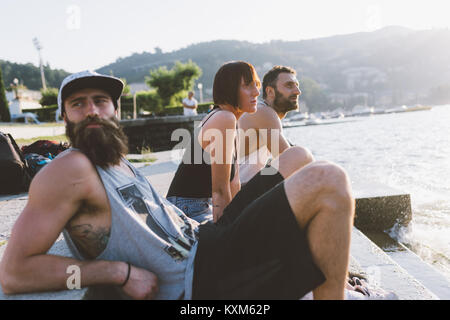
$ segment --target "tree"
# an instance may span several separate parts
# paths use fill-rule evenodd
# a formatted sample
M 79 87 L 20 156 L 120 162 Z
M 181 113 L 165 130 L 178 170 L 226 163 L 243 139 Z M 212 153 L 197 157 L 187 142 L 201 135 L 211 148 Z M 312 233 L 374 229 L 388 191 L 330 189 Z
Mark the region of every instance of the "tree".
M 150 77 L 145 78 L 147 83 L 150 87 L 156 88 L 157 93 L 160 97 L 164 107 L 174 106 L 180 102 L 179 100 L 183 93 L 193 89 L 195 80 L 201 76 L 202 72 L 199 66 L 190 60 L 184 64 L 176 60 L 174 67 L 172 69 L 168 70 L 166 66 L 160 67 L 158 69 L 150 71 Z
M 127 83 L 127 80 L 124 78 L 120 78 L 124 84 L 123 93 L 122 91 L 122 96 L 124 96 L 129 95 L 131 91 L 130 87 Z
M 0 69 L 0 121 L 5 122 L 10 122 L 11 118 L 9 108 L 9 104 L 6 98 L 5 90 L 2 73 L 1 68 Z
M 47 88 L 46 90 L 42 89 L 41 90 L 42 97 L 39 102 L 42 106 L 47 106 L 56 105 L 57 103 L 58 89 L 56 88 Z
M 317 82 L 312 79 L 305 77 L 303 77 L 300 82 L 300 88 L 302 92 L 301 98 L 306 104 L 310 112 L 315 112 L 328 110 L 330 109 L 329 98 L 324 92 L 321 88 Z

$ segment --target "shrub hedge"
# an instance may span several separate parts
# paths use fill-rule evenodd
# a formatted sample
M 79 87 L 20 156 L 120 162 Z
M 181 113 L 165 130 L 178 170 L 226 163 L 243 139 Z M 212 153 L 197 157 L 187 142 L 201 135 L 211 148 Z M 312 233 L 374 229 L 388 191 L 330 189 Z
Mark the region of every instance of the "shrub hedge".
M 138 114 L 143 111 L 147 111 L 156 116 L 183 115 L 183 106 L 161 108 L 159 105 L 160 101 L 152 94 L 145 93 L 136 95 L 137 112 Z M 55 121 L 55 114 L 58 107 L 55 103 L 55 105 L 45 106 L 40 109 L 23 109 L 22 113 L 29 112 L 36 114 L 39 120 L 43 122 L 51 122 Z M 133 115 L 133 97 L 123 96 L 121 99 L 121 113 L 122 119 L 131 119 Z M 199 114 L 203 113 L 207 113 L 212 102 L 199 104 L 197 110 Z

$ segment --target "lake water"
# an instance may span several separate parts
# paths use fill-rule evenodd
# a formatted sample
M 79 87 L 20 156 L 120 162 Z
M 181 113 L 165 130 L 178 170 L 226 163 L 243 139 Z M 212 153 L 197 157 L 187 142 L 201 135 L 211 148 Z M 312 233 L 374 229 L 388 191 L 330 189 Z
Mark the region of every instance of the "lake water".
M 413 213 L 412 221 L 408 227 L 396 235 L 398 241 L 406 245 L 423 259 L 431 264 L 450 279 L 450 105 L 446 106 L 435 106 L 432 110 L 349 118 L 354 121 L 323 125 L 306 126 L 284 129 L 286 135 L 293 143 L 309 148 L 317 160 L 330 160 L 345 168 L 353 181 L 366 180 L 379 182 L 410 194 Z

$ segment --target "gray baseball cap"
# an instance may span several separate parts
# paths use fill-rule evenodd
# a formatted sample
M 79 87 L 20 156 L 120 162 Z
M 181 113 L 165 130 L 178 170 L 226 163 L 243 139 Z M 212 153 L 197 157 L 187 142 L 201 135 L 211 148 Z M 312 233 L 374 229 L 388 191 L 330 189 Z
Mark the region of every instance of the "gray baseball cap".
M 87 88 L 91 88 L 102 89 L 110 94 L 116 108 L 117 110 L 117 101 L 121 95 L 125 84 L 118 78 L 111 76 L 103 75 L 93 71 L 87 70 L 81 72 L 75 73 L 68 76 L 62 81 L 58 95 L 58 112 L 62 115 L 64 111 L 64 100 L 76 91 Z

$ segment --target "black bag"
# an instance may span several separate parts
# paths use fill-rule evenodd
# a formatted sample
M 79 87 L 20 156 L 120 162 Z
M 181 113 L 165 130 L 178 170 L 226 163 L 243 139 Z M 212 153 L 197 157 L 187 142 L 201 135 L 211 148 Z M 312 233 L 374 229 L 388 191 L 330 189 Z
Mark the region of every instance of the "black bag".
M 22 152 L 25 156 L 32 153 L 41 155 L 50 159 L 54 158 L 60 153 L 68 149 L 69 147 L 68 143 L 66 143 L 47 140 L 38 140 L 30 145 L 22 147 Z
M 0 132 L 0 194 L 14 194 L 28 191 L 29 186 L 31 179 L 26 162 L 25 162 L 21 151 L 11 135 Z

